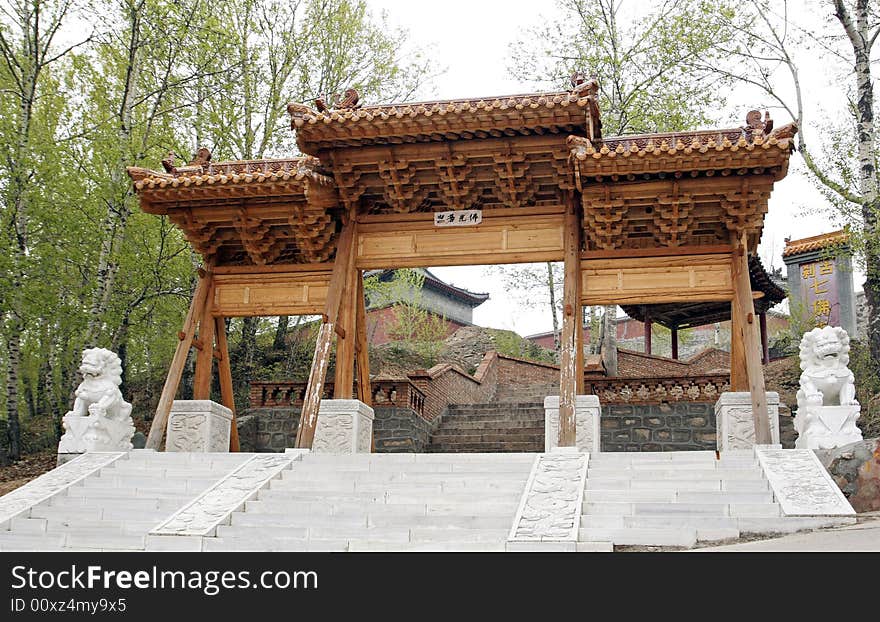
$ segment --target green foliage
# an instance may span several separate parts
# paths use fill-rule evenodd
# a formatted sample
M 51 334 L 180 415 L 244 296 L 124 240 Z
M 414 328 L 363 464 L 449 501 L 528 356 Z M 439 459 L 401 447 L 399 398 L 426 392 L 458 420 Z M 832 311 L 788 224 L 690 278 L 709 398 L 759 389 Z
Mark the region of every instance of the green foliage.
M 849 368 L 853 371 L 855 379 L 856 397 L 861 405 L 861 413 L 858 424 L 865 438 L 875 438 L 880 437 L 880 366 L 877 361 L 872 358 L 868 344 L 853 340 L 851 344 Z
M 351 87 L 360 89 L 362 100 L 410 95 L 424 77 L 427 64 L 419 51 L 404 56 L 405 32 L 388 28 L 383 17 L 375 18 L 363 0 L 229 0 L 224 2 L 155 0 L 70 3 L 51 0 L 24 0 L 9 6 L 0 29 L 4 41 L 0 69 L 0 371 L 5 377 L 0 403 L 6 413 L 21 414 L 26 440 L 57 429 L 58 419 L 69 407 L 81 350 L 89 344 L 112 348 L 124 359 L 124 390 L 140 415 L 151 411 L 158 397 L 195 284 L 194 269 L 201 261 L 176 227 L 165 218 L 141 213 L 125 168 L 129 166 L 155 168 L 170 150 L 185 160 L 202 143 L 212 149 L 214 159 L 295 156 L 296 149 L 284 107 L 290 101 L 306 101 Z M 228 331 L 233 366 L 241 377 L 291 377 L 310 362 L 314 341 L 311 325 L 304 321 L 290 329 L 284 353 L 271 350 L 275 320 L 234 321 Z M 33 36 L 46 52 L 31 90 L 26 79 L 35 75 Z M 65 41 L 50 39 L 56 24 Z M 17 394 L 6 410 L 11 385 Z M 237 402 L 244 404 L 243 390 L 238 386 Z M 184 374 L 184 386 L 193 371 L 189 365 Z
M 665 0 L 646 7 L 644 3 L 627 3 L 620 0 L 556 0 L 561 17 L 554 21 L 547 21 L 530 29 L 512 47 L 511 67 L 516 76 L 548 88 L 567 88 L 569 77 L 577 70 L 596 76 L 599 82 L 604 135 L 685 130 L 712 121 L 711 112 L 721 108 L 729 79 L 710 69 L 723 57 L 723 47 L 737 34 L 736 12 L 732 3 L 703 0 Z
M 495 348 L 498 353 L 504 355 L 531 361 L 554 364 L 558 363 L 557 357 L 554 351 L 548 350 L 529 340 L 521 337 L 516 333 L 512 331 L 498 330 L 492 330 Z
M 436 363 L 443 346 L 443 340 L 449 332 L 449 324 L 446 319 L 427 310 L 422 301 L 425 276 L 424 271 L 413 269 L 401 269 L 395 271 L 391 279 L 386 281 L 381 280 L 380 275 L 374 275 L 365 280 L 365 293 L 369 298 L 371 306 L 378 307 L 391 306 L 394 317 L 387 330 L 389 336 L 393 339 L 404 343 L 424 359 L 428 368 Z

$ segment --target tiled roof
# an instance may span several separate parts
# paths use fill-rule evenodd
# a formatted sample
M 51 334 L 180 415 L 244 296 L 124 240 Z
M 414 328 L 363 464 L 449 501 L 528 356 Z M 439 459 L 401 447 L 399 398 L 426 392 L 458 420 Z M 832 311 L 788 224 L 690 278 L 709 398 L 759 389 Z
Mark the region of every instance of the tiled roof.
M 593 95 L 586 89 L 571 91 L 370 106 L 336 109 L 318 112 L 302 104 L 289 104 L 288 109 L 300 148 L 313 154 L 319 147 L 333 145 L 380 144 L 444 140 L 452 138 L 497 137 L 538 134 L 586 133 L 588 116 L 592 115 L 597 128 L 600 124 L 598 108 Z
M 782 255 L 786 257 L 819 250 L 828 247 L 847 243 L 849 239 L 849 235 L 847 231 L 844 229 L 797 240 L 787 240 Z
M 139 167 L 129 167 L 127 170 L 137 190 L 146 190 L 197 186 L 228 185 L 240 185 L 270 181 L 300 181 L 306 179 L 330 186 L 334 184 L 333 179 L 316 171 L 321 163 L 315 158 L 307 156 L 302 158 L 231 161 L 192 166 L 183 166 L 172 172 L 161 172 Z

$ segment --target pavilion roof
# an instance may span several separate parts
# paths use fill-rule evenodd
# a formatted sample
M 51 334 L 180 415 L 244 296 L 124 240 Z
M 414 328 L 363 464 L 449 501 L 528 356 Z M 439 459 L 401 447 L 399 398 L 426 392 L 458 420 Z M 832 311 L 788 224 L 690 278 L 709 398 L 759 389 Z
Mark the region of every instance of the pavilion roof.
M 343 147 L 441 141 L 493 137 L 497 138 L 549 134 L 570 134 L 587 135 L 591 120 L 597 133 L 601 123 L 596 98 L 595 81 L 569 91 L 381 105 L 327 110 L 320 112 L 302 104 L 290 104 L 288 108 L 299 146 L 303 152 L 315 155 L 322 149 Z
M 338 203 L 333 178 L 323 173 L 318 159 L 306 156 L 298 158 L 194 163 L 179 167 L 168 164 L 169 171 L 161 172 L 130 166 L 128 170 L 145 212 L 167 216 L 180 227 L 195 250 L 216 263 L 250 263 L 261 265 L 277 262 L 309 263 L 325 261 L 333 253 L 337 222 L 332 210 Z
M 314 110 L 299 103 L 288 106 L 300 149 L 311 156 L 213 163 L 206 148 L 185 166 L 175 166 L 171 154 L 163 162 L 164 172 L 135 167 L 128 169 L 144 211 L 167 216 L 181 228 L 195 249 L 216 264 L 320 263 L 331 259 L 344 213 L 372 218 L 374 222 L 396 222 L 401 218 L 423 219 L 433 212 L 454 209 L 481 209 L 499 219 L 516 210 L 517 215 L 560 213 L 576 189 L 580 191 L 587 253 L 663 248 L 668 249 L 729 246 L 734 236 L 746 231 L 750 252 L 757 246 L 772 185 L 786 173 L 795 128 L 792 124 L 775 129 L 754 110 L 743 128 L 602 138 L 595 80 L 574 79 L 571 91 L 359 107 L 353 91 L 333 109 Z

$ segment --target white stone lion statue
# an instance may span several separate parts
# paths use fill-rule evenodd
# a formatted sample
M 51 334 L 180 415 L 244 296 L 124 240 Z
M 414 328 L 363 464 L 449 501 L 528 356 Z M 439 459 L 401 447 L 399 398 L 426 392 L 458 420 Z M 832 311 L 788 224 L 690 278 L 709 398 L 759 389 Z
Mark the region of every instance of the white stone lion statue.
M 799 435 L 795 446 L 799 448 L 826 449 L 862 440 L 861 432 L 855 423 L 860 413 L 860 406 L 855 397 L 854 375 L 848 367 L 849 357 L 849 337 L 846 331 L 839 327 L 827 326 L 811 330 L 803 336 L 800 346 L 800 364 L 802 371 L 797 399 L 798 408 L 794 422 Z
M 80 371 L 84 379 L 76 390 L 73 408 L 63 418 L 64 433 L 59 444 L 59 454 L 73 454 L 91 451 L 126 451 L 132 449 L 131 438 L 135 431 L 131 417 L 132 405 L 124 400 L 120 389 L 122 368 L 120 359 L 114 352 L 100 347 L 83 350 Z

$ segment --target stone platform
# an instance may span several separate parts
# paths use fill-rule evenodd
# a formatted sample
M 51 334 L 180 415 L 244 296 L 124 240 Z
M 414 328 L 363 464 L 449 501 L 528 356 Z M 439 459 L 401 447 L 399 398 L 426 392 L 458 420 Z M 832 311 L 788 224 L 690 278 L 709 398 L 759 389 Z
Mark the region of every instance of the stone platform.
M 84 455 L 0 498 L 0 550 L 101 550 L 420 551 L 611 551 L 615 545 L 694 546 L 696 542 L 732 539 L 747 533 L 777 534 L 855 522 L 853 511 L 810 450 L 763 449 L 725 452 L 718 461 L 714 452 L 614 453 L 394 454 L 333 455 L 294 450 L 281 454 L 154 452 L 150 450 Z

